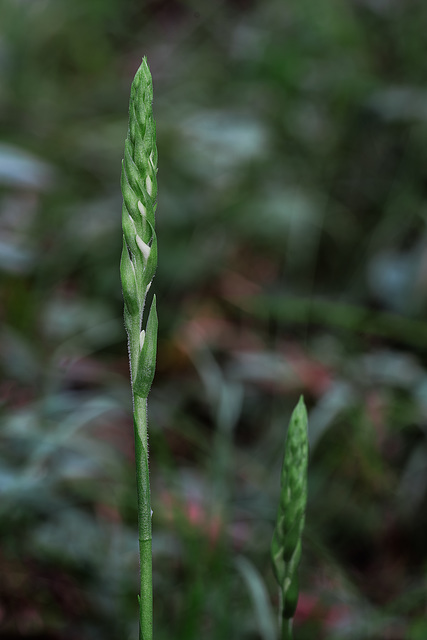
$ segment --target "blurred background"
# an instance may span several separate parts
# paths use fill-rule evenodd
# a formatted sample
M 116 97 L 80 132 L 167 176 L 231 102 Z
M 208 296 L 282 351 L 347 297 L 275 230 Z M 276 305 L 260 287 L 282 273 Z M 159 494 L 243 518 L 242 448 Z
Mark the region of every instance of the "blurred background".
M 0 634 L 3 640 L 21 638 L 55 640 L 120 640 L 137 638 L 138 547 L 131 401 L 119 271 L 121 244 L 120 163 L 124 149 L 130 83 L 143 55 L 148 57 L 154 82 L 159 158 L 157 228 L 160 261 L 153 288 L 157 292 L 160 326 L 157 376 L 149 399 L 156 640 L 276 640 L 278 596 L 268 556 L 276 512 L 284 441 L 290 413 L 302 393 L 307 401 L 310 424 L 309 497 L 300 577 L 301 595 L 295 622 L 295 639 L 425 640 L 427 636 L 427 440 L 427 232 L 427 60 L 426 51 L 427 5 L 421 0 L 213 0 L 2 0 L 0 7 L 0 322 Z

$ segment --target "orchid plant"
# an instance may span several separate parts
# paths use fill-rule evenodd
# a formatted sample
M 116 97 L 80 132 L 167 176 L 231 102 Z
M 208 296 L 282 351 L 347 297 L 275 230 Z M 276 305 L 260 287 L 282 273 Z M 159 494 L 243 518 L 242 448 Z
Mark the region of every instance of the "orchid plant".
M 148 294 L 157 265 L 157 246 L 155 230 L 155 217 L 157 190 L 157 163 L 156 130 L 152 108 L 153 94 L 152 77 L 145 57 L 132 82 L 129 110 L 129 121 L 121 179 L 123 202 L 122 214 L 123 246 L 120 268 L 124 302 L 124 320 L 128 338 L 134 425 L 137 486 L 139 545 L 140 555 L 139 640 L 153 640 L 152 590 L 152 519 L 148 459 L 147 400 L 155 370 L 157 335 L 156 297 L 153 296 L 145 327 L 143 329 L 144 311 Z M 303 531 L 307 493 L 307 414 L 302 397 L 291 417 L 288 433 L 282 472 L 280 501 L 271 549 L 274 573 L 278 582 L 281 596 L 281 640 L 290 640 L 292 636 L 292 622 L 298 598 L 298 567 L 301 555 L 301 536 Z

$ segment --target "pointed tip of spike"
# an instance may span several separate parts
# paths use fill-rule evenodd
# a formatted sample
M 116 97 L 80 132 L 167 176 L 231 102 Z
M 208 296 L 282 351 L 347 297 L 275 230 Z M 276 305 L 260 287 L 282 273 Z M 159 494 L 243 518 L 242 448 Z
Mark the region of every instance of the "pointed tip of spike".
M 151 84 L 151 74 L 146 56 L 144 56 L 135 74 L 134 79 L 132 85 L 131 93 L 131 97 L 135 98 L 141 84 L 142 82 L 143 88 Z
M 142 73 L 147 81 L 151 81 L 151 74 L 146 55 L 145 57 L 144 55 L 137 73 Z
M 303 397 L 302 393 L 297 404 L 294 411 L 305 419 L 307 419 L 307 411 L 304 399 L 304 395 Z

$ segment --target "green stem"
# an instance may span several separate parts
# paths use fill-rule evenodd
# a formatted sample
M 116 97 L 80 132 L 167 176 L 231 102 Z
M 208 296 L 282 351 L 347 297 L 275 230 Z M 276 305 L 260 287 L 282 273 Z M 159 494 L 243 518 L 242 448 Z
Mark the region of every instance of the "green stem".
M 150 488 L 148 478 L 148 450 L 147 427 L 147 399 L 134 395 L 135 454 L 137 478 L 138 524 L 140 563 L 140 631 L 139 640 L 152 640 L 153 633 L 152 574 L 152 544 Z
M 145 541 L 140 540 L 140 569 L 141 583 L 140 587 L 141 595 L 139 623 L 140 622 L 139 640 L 152 640 L 153 634 L 153 626 L 152 613 L 153 609 L 152 594 L 152 544 L 151 540 Z
M 284 601 L 282 589 L 279 589 L 279 616 L 280 636 L 280 640 L 293 640 L 293 630 L 292 632 L 293 618 L 286 618 L 284 614 Z
M 135 461 L 136 465 L 137 485 L 138 530 L 140 565 L 140 579 L 139 618 L 140 624 L 139 629 L 139 640 L 152 640 L 153 632 L 152 556 L 151 505 L 150 487 L 148 476 L 148 440 L 147 417 L 147 399 L 134 394 L 133 400 L 134 406 Z M 139 346 L 140 318 L 135 318 L 133 322 L 133 329 L 131 333 L 133 344 L 130 344 L 132 376 L 136 375 L 136 365 Z
M 281 640 L 293 640 L 292 625 L 292 619 L 289 619 L 282 617 L 282 629 Z

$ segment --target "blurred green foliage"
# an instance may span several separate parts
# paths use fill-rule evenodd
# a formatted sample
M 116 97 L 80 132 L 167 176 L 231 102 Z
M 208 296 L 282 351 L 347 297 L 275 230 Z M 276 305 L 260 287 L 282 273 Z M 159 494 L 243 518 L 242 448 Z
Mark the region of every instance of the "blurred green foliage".
M 424 54 L 427 5 L 420 0 L 318 0 L 229 0 L 225 2 L 100 0 L 4 0 L 0 5 L 0 263 L 1 274 L 0 387 L 0 630 L 2 638 L 75 640 L 136 638 L 137 629 L 138 560 L 130 394 L 118 266 L 121 246 L 119 180 L 131 79 L 143 55 L 147 55 L 154 78 L 159 155 L 159 266 L 156 278 L 160 324 L 158 371 L 150 400 L 155 619 L 156 639 L 274 640 L 277 599 L 269 558 L 286 425 L 299 393 L 308 400 L 311 446 L 308 507 L 295 635 L 298 639 L 418 640 L 425 637 L 426 587 L 427 442 L 426 275 L 427 58 Z

